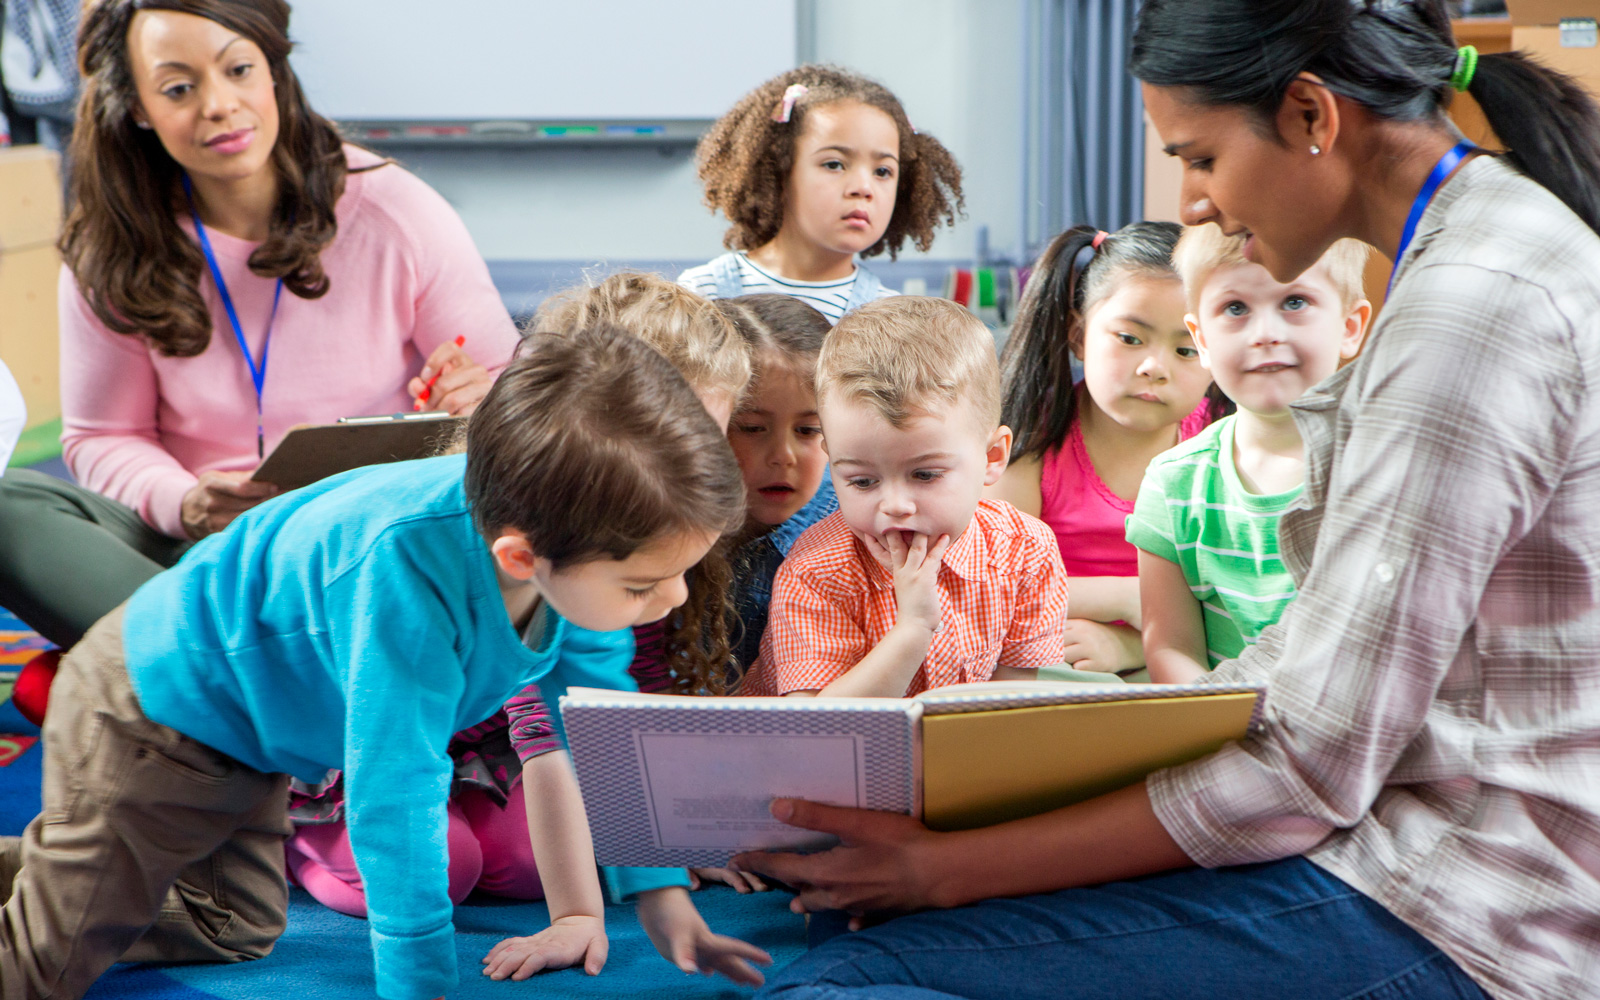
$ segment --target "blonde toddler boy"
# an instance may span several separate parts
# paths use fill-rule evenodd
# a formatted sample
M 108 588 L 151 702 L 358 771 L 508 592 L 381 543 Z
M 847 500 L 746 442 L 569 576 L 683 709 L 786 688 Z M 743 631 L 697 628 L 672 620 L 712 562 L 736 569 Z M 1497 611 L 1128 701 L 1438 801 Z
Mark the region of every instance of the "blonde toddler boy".
M 1311 269 L 1285 285 L 1245 256 L 1243 239 L 1225 236 L 1215 224 L 1187 229 L 1173 256 L 1189 299 L 1186 320 L 1206 368 L 1239 409 L 1150 463 L 1126 535 L 1138 549 L 1144 650 L 1153 682 L 1184 684 L 1240 653 L 1283 613 L 1295 594 L 1294 581 L 1278 556 L 1278 517 L 1299 497 L 1304 479 L 1304 447 L 1289 405 L 1359 351 L 1372 307 L 1362 294 L 1367 245 L 1348 238 L 1335 243 Z
M 846 315 L 826 338 L 816 367 L 818 409 L 840 510 L 802 533 L 776 575 L 768 627 L 743 693 L 902 696 L 935 687 L 1007 677 L 1032 677 L 1036 667 L 1062 662 L 1067 580 L 1054 536 L 1043 523 L 1003 502 L 982 499 L 983 488 L 1001 477 L 1011 448 L 1011 431 L 1000 424 L 999 373 L 992 335 L 969 311 L 947 300 L 899 296 L 865 305 Z

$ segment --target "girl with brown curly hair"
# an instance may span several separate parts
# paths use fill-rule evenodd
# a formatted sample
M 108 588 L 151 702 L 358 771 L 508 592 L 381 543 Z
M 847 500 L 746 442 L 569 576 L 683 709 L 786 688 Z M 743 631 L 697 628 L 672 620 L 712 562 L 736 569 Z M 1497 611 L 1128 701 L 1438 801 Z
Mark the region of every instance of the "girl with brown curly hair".
M 731 252 L 681 274 L 678 282 L 709 298 L 730 298 L 748 294 L 777 293 L 801 298 L 836 323 L 846 310 L 893 293 L 854 259 L 888 252 L 893 260 L 909 238 L 922 252 L 930 249 L 937 227 L 952 224 L 964 205 L 959 166 L 941 142 L 913 128 L 900 101 L 881 84 L 833 66 L 804 65 L 767 81 L 740 100 L 701 140 L 696 155 L 707 205 L 732 223 L 723 240 Z
M 249 478 L 261 460 L 294 425 L 413 408 L 427 378 L 443 370 L 425 406 L 470 413 L 516 345 L 516 331 L 463 224 L 443 199 L 412 175 L 367 151 L 342 144 L 335 126 L 311 110 L 289 63 L 289 6 L 282 0 L 99 0 L 84 12 L 79 39 L 83 86 L 72 145 L 71 211 L 62 236 L 61 333 L 64 456 L 79 485 L 21 470 L 0 483 L 0 603 L 63 648 L 201 537 L 216 531 L 275 491 Z M 465 335 L 473 356 L 454 344 Z

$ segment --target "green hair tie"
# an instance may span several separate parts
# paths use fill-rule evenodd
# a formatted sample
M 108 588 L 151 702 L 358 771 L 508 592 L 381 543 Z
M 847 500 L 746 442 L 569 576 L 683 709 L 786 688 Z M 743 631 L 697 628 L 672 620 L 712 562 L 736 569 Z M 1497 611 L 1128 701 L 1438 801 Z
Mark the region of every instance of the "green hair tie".
M 1459 49 L 1452 74 L 1449 82 L 1454 89 L 1459 92 L 1466 92 L 1469 88 L 1475 74 L 1478 62 L 1479 54 L 1475 46 L 1467 45 Z

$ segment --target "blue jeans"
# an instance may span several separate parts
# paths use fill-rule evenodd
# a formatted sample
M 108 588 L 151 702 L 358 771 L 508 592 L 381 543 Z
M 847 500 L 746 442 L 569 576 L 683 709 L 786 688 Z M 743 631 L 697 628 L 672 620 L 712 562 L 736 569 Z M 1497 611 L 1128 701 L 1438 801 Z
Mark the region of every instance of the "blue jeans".
M 792 1000 L 947 1000 L 951 997 L 1014 1000 L 1150 1000 L 1263 997 L 1272 1000 L 1486 1000 L 1486 995 L 1448 957 L 1394 916 L 1338 879 L 1299 857 L 1267 864 L 1212 871 L 1193 869 L 1130 881 L 1023 898 L 990 900 L 971 907 L 904 916 L 864 931 L 832 937 L 783 970 L 759 996 Z M 821 914 L 813 918 L 814 931 L 843 926 Z

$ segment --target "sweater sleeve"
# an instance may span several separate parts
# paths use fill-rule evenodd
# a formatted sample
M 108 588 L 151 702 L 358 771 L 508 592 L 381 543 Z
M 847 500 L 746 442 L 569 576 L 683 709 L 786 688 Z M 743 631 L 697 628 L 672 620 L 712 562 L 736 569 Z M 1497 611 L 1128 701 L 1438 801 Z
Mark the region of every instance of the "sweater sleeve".
M 345 776 L 349 837 L 367 898 L 378 995 L 386 1000 L 429 1000 L 453 989 L 457 982 L 452 903 L 448 894 L 446 827 L 452 765 L 447 750 L 465 684 L 455 625 L 437 590 L 427 585 L 405 586 L 403 581 L 435 581 L 440 567 L 412 557 L 398 545 L 381 541 L 365 559 L 327 586 L 330 649 L 346 687 Z
M 9 462 L 27 422 L 26 404 L 16 380 L 4 363 L 0 360 L 0 476 Z
M 117 334 L 104 326 L 89 307 L 68 267 L 63 266 L 58 286 L 61 357 L 70 361 L 61 366 L 64 459 L 79 484 L 135 510 L 146 523 L 175 538 L 185 537 L 181 519 L 181 499 L 199 480 L 160 444 L 158 425 L 160 386 L 147 346 L 136 336 Z
M 433 189 L 411 174 L 402 174 L 390 183 L 403 190 L 398 221 L 408 232 L 412 241 L 417 275 L 413 344 L 424 359 L 440 345 L 464 336 L 464 350 L 495 377 L 508 364 L 521 340 L 517 330 L 466 227 L 454 209 Z
M 569 624 L 563 637 L 561 653 L 555 665 L 538 686 L 545 708 L 550 749 L 563 749 L 566 745 L 565 731 L 559 713 L 559 698 L 572 686 L 634 691 L 639 689 L 628 669 L 635 652 L 633 629 L 601 632 L 584 629 Z M 602 866 L 601 873 L 610 899 L 614 902 L 625 901 L 644 891 L 675 886 L 688 887 L 690 883 L 685 870 L 672 868 L 638 868 Z M 513 717 L 513 742 L 516 746 L 518 723 Z

